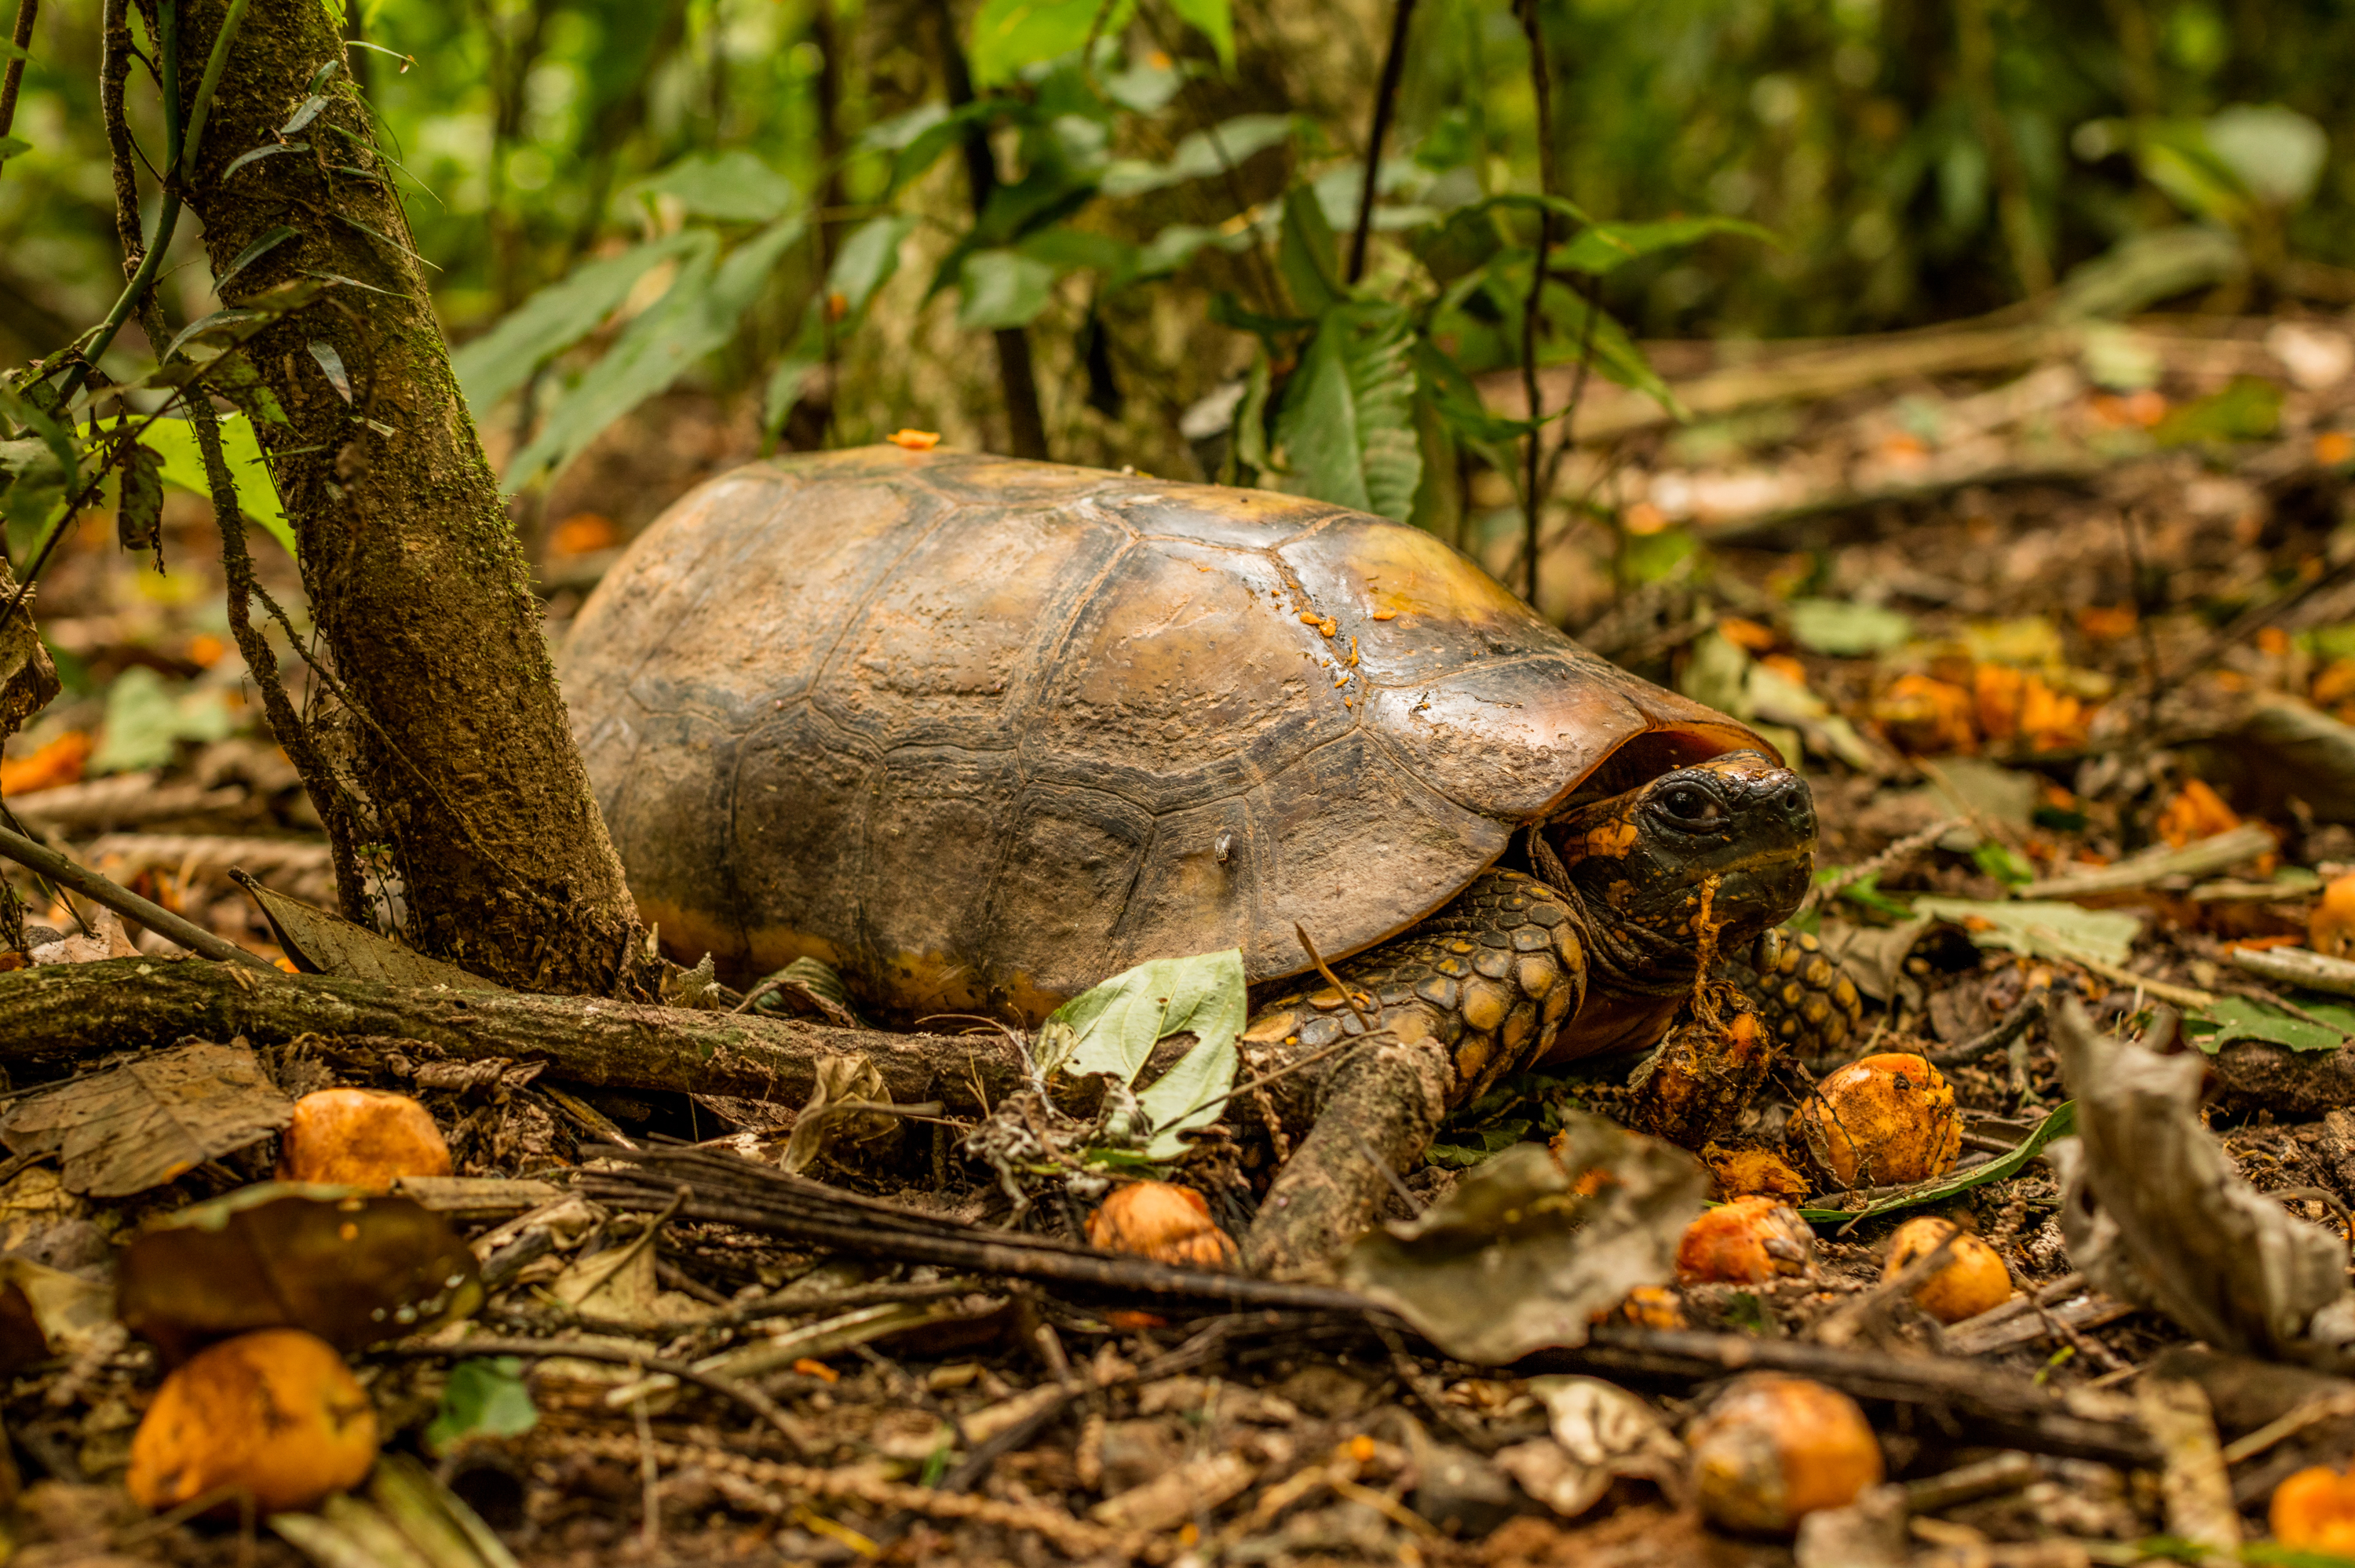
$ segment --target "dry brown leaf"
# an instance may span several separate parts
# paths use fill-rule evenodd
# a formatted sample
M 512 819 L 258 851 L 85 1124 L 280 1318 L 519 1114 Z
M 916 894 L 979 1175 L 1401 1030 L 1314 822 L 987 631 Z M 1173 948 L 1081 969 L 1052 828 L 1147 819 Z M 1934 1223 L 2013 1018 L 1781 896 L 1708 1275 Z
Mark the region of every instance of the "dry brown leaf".
M 499 992 L 502 987 L 455 966 L 413 952 L 331 912 L 271 890 L 240 873 L 231 873 L 264 915 L 282 949 L 302 971 L 414 988 Z
M 243 1046 L 196 1043 L 139 1058 L 24 1100 L 0 1121 L 0 1140 L 16 1154 L 60 1154 L 67 1190 L 109 1198 L 130 1195 L 172 1181 L 202 1162 L 259 1141 L 287 1123 L 292 1105 L 262 1075 L 252 1051 Z
M 1543 1145 L 1517 1145 L 1476 1168 L 1444 1199 L 1412 1222 L 1392 1223 L 1360 1238 L 1342 1262 L 1344 1285 L 1396 1311 L 1453 1357 L 1477 1363 L 1507 1363 L 1542 1347 L 1582 1345 L 1593 1319 L 1621 1303 L 1635 1287 L 1672 1280 L 1678 1238 L 1703 1205 L 1707 1174 L 1690 1154 L 1596 1118 L 1572 1114 L 1551 1152 Z

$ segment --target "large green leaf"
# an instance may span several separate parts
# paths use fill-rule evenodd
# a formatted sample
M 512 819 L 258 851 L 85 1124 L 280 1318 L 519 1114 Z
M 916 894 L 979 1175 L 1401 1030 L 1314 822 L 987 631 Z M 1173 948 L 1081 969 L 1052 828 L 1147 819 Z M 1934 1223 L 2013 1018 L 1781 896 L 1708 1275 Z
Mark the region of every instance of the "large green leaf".
M 691 213 L 725 221 L 768 223 L 784 217 L 799 199 L 794 185 L 747 150 L 703 151 L 678 160 L 631 186 L 628 195 L 642 196 L 670 195 Z
M 1640 223 L 1591 223 L 1552 253 L 1551 265 L 1593 275 L 1604 276 L 1625 263 L 1663 249 L 1689 245 L 1713 235 L 1723 233 L 1741 234 L 1773 243 L 1771 232 L 1753 223 L 1720 215 Z
M 874 292 L 893 276 L 900 263 L 901 247 L 918 222 L 912 215 L 887 214 L 867 221 L 844 240 L 828 271 L 828 292 L 841 296 L 844 315 L 854 315 L 863 310 Z
M 2296 1053 L 2336 1051 L 2355 1033 L 2355 1008 L 2343 1000 L 2305 996 L 2299 1000 L 2299 1009 L 2319 1023 L 2245 998 L 2228 995 L 2218 1000 L 2200 1015 L 2187 1022 L 2184 1033 L 2190 1042 L 2211 1055 L 2235 1040 L 2251 1039 L 2280 1044 Z
M 524 382 L 549 359 L 585 337 L 621 305 L 639 279 L 657 263 L 709 249 L 715 242 L 709 233 L 687 231 L 581 265 L 564 278 L 538 291 L 488 332 L 452 353 L 452 364 L 469 407 L 479 416 Z
M 295 538 L 250 421 L 242 414 L 229 414 L 218 418 L 223 452 L 237 490 L 239 510 L 277 541 L 291 556 L 296 553 Z M 164 482 L 200 494 L 209 495 L 209 483 L 194 432 L 186 419 L 165 418 L 149 426 L 142 439 L 162 456 Z
M 561 470 L 602 430 L 734 337 L 741 318 L 761 293 L 780 259 L 804 235 L 805 222 L 798 215 L 769 227 L 715 264 L 707 230 L 705 247 L 687 260 L 668 293 L 627 326 L 604 358 L 557 404 L 531 442 L 513 461 L 505 478 L 510 489 Z
M 1038 1047 L 1041 1072 L 1061 1071 L 1072 1075 L 1106 1074 L 1132 1083 L 1158 1041 L 1177 1033 L 1192 1033 L 1204 1044 L 1223 1040 L 1231 1048 L 1246 1018 L 1245 982 L 1239 948 L 1182 958 L 1150 960 L 1113 977 L 1057 1009 L 1040 1027 Z
M 1303 315 L 1320 316 L 1347 295 L 1337 266 L 1336 236 L 1312 188 L 1295 185 L 1286 193 L 1282 212 L 1278 268 L 1292 296 L 1295 306 Z
M 1422 457 L 1412 414 L 1416 381 L 1412 355 L 1414 337 L 1407 313 L 1391 306 L 1351 302 L 1327 310 L 1285 392 L 1276 428 L 1289 475 L 1288 490 L 1402 521 L 1410 517 L 1422 473 Z
M 1092 36 L 1116 39 L 1135 9 L 1134 0 L 1114 0 L 1108 7 L 1103 0 L 986 0 L 975 18 L 968 58 L 972 79 L 977 87 L 992 87 L 1012 81 L 1025 66 L 1067 54 L 1082 47 Z
M 1000 249 L 975 252 L 964 259 L 960 276 L 962 301 L 958 317 L 959 325 L 969 330 L 990 330 L 1025 326 L 1050 303 L 1057 270 L 1053 265 L 1013 249 Z

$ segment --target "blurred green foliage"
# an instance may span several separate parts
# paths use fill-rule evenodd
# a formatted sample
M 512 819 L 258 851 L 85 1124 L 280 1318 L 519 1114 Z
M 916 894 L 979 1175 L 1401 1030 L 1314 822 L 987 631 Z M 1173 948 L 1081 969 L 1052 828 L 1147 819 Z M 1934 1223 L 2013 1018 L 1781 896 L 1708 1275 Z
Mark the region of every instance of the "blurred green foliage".
M 1538 129 L 1527 42 L 1507 0 L 1422 0 L 1415 14 L 1363 282 L 1341 278 L 1391 5 L 1364 0 L 352 0 L 353 67 L 408 177 L 409 213 L 471 398 L 517 485 L 557 472 L 617 415 L 683 377 L 750 402 L 788 443 L 863 440 L 908 424 L 986 441 L 1003 428 L 990 334 L 1028 332 L 1056 456 L 1188 472 L 1185 410 L 1222 386 L 1241 420 L 1228 461 L 1399 515 L 1433 510 L 1430 476 L 1467 449 L 1501 462 L 1521 427 L 1484 413 L 1465 376 L 1517 364 L 1537 231 Z M 2342 84 L 2355 75 L 2355 9 L 2309 0 L 2117 0 L 2056 7 L 2013 0 L 1550 0 L 1539 8 L 1552 88 L 1558 209 L 1539 358 L 1593 357 L 1597 373 L 1658 392 L 1635 337 L 1831 334 L 1923 323 L 2013 305 L 2127 238 L 2194 220 L 2231 233 L 2250 265 L 2208 301 L 2246 309 L 2282 291 L 2355 303 L 2355 181 Z M 52 5 L 43 9 L 0 182 L 0 359 L 52 353 L 105 313 L 121 279 L 97 91 L 98 7 Z M 186 225 L 163 293 L 176 327 L 218 304 Z M 133 131 L 151 159 L 164 140 L 153 90 L 133 91 Z M 975 151 L 990 188 L 974 211 Z

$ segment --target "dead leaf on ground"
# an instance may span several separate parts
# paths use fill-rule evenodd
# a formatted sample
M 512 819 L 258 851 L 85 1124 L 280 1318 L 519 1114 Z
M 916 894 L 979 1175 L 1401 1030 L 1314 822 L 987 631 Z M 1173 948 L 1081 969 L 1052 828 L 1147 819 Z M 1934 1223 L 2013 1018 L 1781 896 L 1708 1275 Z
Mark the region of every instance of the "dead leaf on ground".
M 0 1120 L 0 1140 L 17 1155 L 60 1154 L 67 1190 L 104 1197 L 126 1196 L 168 1182 L 205 1161 L 254 1143 L 287 1124 L 292 1104 L 265 1078 L 252 1052 L 245 1046 L 195 1043 L 139 1058 L 28 1098 Z
M 1693 1156 L 1663 1142 L 1626 1131 L 1598 1117 L 1572 1114 L 1556 1144 L 1561 1159 L 1540 1144 L 1517 1145 L 1475 1169 L 1443 1200 L 1413 1221 L 1391 1223 L 1359 1239 L 1342 1263 L 1342 1283 L 1400 1314 L 1453 1357 L 1478 1363 L 1505 1364 L 1542 1347 L 1582 1345 L 1592 1321 L 1637 1287 L 1671 1281 L 1678 1237 L 1703 1205 L 1708 1175 Z
M 2196 1052 L 2162 1054 L 2175 1034 L 2171 1012 L 2141 1045 L 2096 1031 L 2073 1000 L 2054 1015 L 2053 1039 L 2076 1109 L 2078 1134 L 2047 1148 L 2063 1180 L 2062 1222 L 2071 1260 L 2091 1283 L 2121 1300 L 2156 1309 L 2218 1349 L 2339 1369 L 2355 1360 L 2355 1298 L 2347 1285 L 2347 1242 L 2328 1230 L 2296 1219 L 2240 1176 L 2217 1139 L 2200 1123 L 2198 1108 L 2208 1058 Z
M 176 1361 L 212 1340 L 266 1327 L 298 1327 L 346 1350 L 420 1331 L 472 1312 L 483 1298 L 474 1257 L 443 1217 L 402 1196 L 360 1196 L 343 1189 L 263 1182 L 179 1212 L 150 1227 L 123 1252 L 117 1275 L 121 1320 Z
M 798 1114 L 780 1163 L 788 1173 L 799 1174 L 846 1145 L 864 1146 L 889 1137 L 898 1127 L 898 1118 L 868 1107 L 892 1105 L 891 1095 L 879 1069 L 865 1055 L 832 1054 L 820 1057 L 815 1066 L 813 1092 Z
M 458 967 L 412 951 L 333 913 L 269 889 L 241 872 L 232 872 L 232 876 L 258 906 L 288 958 L 304 972 L 416 988 L 497 992 L 504 988 Z
M 0 1372 L 13 1372 L 48 1357 L 77 1355 L 121 1342 L 123 1333 L 114 1316 L 114 1291 L 106 1285 L 20 1258 L 0 1258 Z
M 1529 1493 L 1564 1518 L 1573 1518 L 1593 1507 L 1620 1477 L 1650 1480 L 1673 1499 L 1681 1499 L 1687 1467 L 1687 1452 L 1662 1417 L 1636 1395 L 1604 1381 L 1585 1377 L 1550 1376 L 1532 1379 L 1529 1389 L 1547 1406 L 1551 1436 L 1507 1447 L 1496 1455 L 1496 1463 Z
M 30 957 L 35 965 L 93 962 L 112 959 L 137 956 L 138 950 L 128 937 L 122 920 L 110 910 L 95 907 L 89 920 L 87 932 L 69 935 L 31 947 Z

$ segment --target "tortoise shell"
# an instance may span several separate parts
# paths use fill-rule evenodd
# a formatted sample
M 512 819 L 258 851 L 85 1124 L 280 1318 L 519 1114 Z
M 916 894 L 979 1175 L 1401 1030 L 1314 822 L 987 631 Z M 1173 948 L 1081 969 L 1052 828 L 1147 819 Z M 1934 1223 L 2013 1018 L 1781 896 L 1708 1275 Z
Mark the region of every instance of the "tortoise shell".
M 1301 497 L 981 456 L 880 447 L 757 463 L 714 479 L 680 500 L 632 546 L 578 615 L 562 662 L 574 732 L 641 912 L 684 960 L 709 951 L 736 978 L 812 955 L 838 968 L 868 1005 L 891 1017 L 972 1012 L 1036 1021 L 1069 996 L 1141 959 L 1239 946 L 1254 982 L 1307 969 L 1296 922 L 1331 959 L 1412 926 L 1453 896 L 1615 753 L 1642 778 L 1732 748 L 1773 749 L 1736 722 L 1623 672 L 1585 651 L 1431 534 Z

